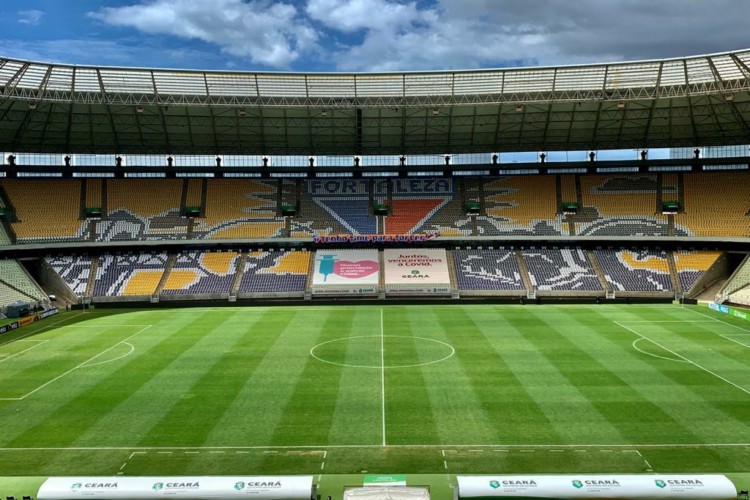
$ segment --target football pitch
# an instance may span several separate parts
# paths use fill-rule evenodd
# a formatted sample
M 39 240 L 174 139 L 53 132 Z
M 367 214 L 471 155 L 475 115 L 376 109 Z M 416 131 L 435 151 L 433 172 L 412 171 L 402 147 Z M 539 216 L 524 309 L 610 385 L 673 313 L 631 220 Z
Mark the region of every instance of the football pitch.
M 543 306 L 457 305 L 316 306 L 301 307 L 239 307 L 70 312 L 0 337 L 0 476 L 94 475 L 331 474 L 394 473 L 451 475 L 459 473 L 530 473 L 749 472 L 750 456 L 750 323 L 697 306 L 657 305 Z

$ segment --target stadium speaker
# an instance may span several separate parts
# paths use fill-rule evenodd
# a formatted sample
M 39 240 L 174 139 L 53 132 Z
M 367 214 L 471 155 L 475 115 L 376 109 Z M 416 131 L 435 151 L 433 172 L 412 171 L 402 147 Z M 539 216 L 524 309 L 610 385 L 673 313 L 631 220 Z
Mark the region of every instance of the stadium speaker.
M 385 216 L 389 215 L 390 208 L 388 205 L 384 204 L 374 204 L 373 207 L 373 214 L 377 216 Z
M 185 208 L 185 217 L 190 218 L 195 218 L 200 217 L 200 207 L 192 206 Z
M 469 202 L 464 205 L 465 210 L 466 214 L 471 215 L 478 215 L 480 212 L 480 204 L 475 202 Z
M 85 218 L 88 219 L 101 219 L 102 215 L 102 209 L 99 207 L 89 207 L 85 208 Z
M 570 215 L 574 215 L 578 213 L 578 203 L 576 202 L 562 202 L 562 213 Z

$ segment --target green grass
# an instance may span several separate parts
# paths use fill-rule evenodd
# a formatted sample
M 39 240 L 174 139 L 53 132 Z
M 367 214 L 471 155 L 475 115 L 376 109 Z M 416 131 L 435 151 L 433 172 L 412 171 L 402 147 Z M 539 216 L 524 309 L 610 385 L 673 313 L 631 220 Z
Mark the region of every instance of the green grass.
M 750 471 L 750 323 L 717 314 L 704 307 L 650 306 L 537 306 L 443 305 L 439 306 L 216 308 L 116 312 L 67 313 L 0 338 L 0 476 L 309 473 L 325 475 L 375 473 L 439 474 L 569 472 L 705 472 L 744 473 Z

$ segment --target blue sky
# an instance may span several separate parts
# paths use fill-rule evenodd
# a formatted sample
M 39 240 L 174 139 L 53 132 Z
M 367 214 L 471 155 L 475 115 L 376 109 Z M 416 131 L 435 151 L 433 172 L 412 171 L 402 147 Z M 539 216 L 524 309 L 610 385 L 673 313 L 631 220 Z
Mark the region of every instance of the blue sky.
M 412 0 L 108 0 L 0 0 L 0 16 L 4 21 L 0 41 L 0 56 L 75 64 L 206 69 L 293 71 L 389 71 L 569 64 L 691 55 L 750 47 L 750 32 L 746 26 L 747 0 Z

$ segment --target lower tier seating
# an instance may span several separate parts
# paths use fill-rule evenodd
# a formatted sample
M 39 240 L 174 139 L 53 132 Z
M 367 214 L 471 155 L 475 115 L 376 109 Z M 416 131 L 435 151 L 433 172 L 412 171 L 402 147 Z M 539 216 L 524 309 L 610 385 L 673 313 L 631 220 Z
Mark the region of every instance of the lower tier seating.
M 614 290 L 621 291 L 652 292 L 673 290 L 667 258 L 665 251 L 633 250 L 596 250 L 595 254 L 605 275 L 607 281 Z
M 602 288 L 595 271 L 584 251 L 580 249 L 557 249 L 551 250 L 544 249 L 540 250 L 527 250 L 522 253 L 527 266 L 532 285 L 542 290 L 600 291 Z
M 152 253 L 147 253 L 112 255 L 107 255 L 100 257 L 93 289 L 93 296 L 107 297 L 116 296 L 146 296 L 151 295 L 155 292 L 164 272 L 168 256 L 166 252 Z
M 506 250 L 454 250 L 453 255 L 456 273 L 457 287 L 461 290 L 521 290 L 525 289 L 515 252 Z
M 205 252 L 194 251 L 179 253 L 161 292 L 166 295 L 185 294 L 230 294 L 237 268 L 237 264 L 241 254 L 234 252 Z

